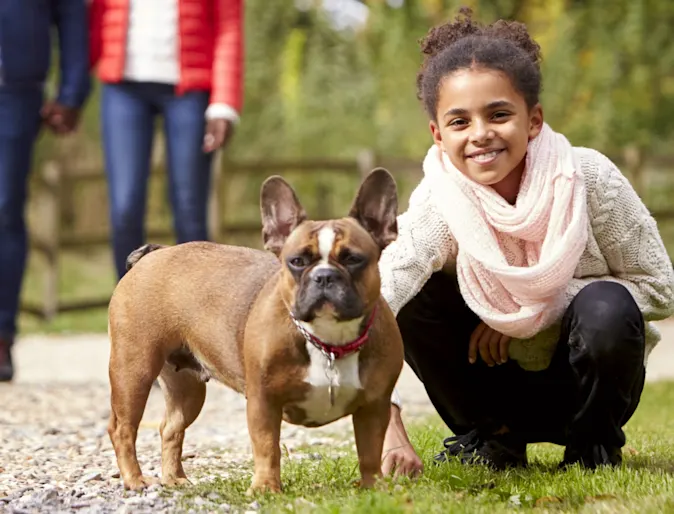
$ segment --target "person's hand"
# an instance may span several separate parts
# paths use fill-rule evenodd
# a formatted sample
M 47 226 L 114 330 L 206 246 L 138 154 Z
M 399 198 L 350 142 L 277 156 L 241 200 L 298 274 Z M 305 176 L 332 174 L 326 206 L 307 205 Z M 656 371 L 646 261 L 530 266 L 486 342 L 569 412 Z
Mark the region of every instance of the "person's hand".
M 399 409 L 396 405 L 391 405 L 391 416 L 385 437 L 382 456 L 382 474 L 385 476 L 393 474 L 394 477 L 404 476 L 415 477 L 422 473 L 424 468 L 423 463 L 417 454 L 408 437 L 401 418 Z
M 214 151 L 219 148 L 226 146 L 233 134 L 234 130 L 234 125 L 231 120 L 223 119 L 212 119 L 207 122 L 204 139 L 203 148 L 204 152 L 209 153 Z
M 55 133 L 61 135 L 68 134 L 74 131 L 78 125 L 80 117 L 80 109 L 66 106 L 57 102 L 46 102 L 41 110 L 42 121 Z
M 508 351 L 511 338 L 496 331 L 491 328 L 482 321 L 473 332 L 470 339 L 468 355 L 470 364 L 476 363 L 478 353 L 486 364 L 491 367 L 497 364 L 504 364 L 508 359 Z

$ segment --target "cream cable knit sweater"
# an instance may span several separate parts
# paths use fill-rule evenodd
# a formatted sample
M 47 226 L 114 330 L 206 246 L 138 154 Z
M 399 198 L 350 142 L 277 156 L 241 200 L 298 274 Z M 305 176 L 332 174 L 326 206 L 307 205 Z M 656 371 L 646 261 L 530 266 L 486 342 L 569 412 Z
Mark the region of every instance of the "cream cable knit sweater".
M 660 334 L 650 321 L 663 319 L 674 313 L 674 271 L 654 220 L 628 181 L 608 158 L 593 149 L 574 148 L 586 182 L 588 213 L 588 242 L 566 292 L 565 308 L 583 287 L 596 280 L 610 280 L 622 284 L 631 292 L 646 320 L 646 359 L 660 338 Z M 379 264 L 382 283 L 382 294 L 396 315 L 403 306 L 418 293 L 432 273 L 454 265 L 457 253 L 457 245 L 438 205 L 445 200 L 443 191 L 431 186 L 429 178 L 424 178 L 411 195 L 408 210 L 399 216 L 399 237 L 383 251 Z M 511 341 L 509 354 L 522 368 L 533 371 L 545 369 L 549 364 L 555 349 L 560 331 L 560 320 L 530 339 Z

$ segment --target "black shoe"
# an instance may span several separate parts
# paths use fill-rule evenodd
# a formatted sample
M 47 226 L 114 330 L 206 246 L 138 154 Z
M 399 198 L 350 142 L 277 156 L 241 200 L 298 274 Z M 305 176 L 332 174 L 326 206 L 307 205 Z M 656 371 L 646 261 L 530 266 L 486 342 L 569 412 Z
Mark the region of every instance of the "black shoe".
M 12 360 L 11 356 L 10 341 L 5 339 L 0 339 L 0 382 L 8 382 L 12 380 L 14 372 Z
M 571 444 L 566 447 L 563 460 L 560 465 L 561 469 L 577 463 L 589 469 L 595 469 L 600 466 L 619 466 L 622 462 L 622 451 L 620 447 L 603 445 L 604 444 L 587 444 L 583 445 Z
M 463 435 L 446 438 L 443 443 L 446 449 L 434 457 L 435 463 L 443 463 L 454 457 L 459 458 L 462 464 L 485 464 L 497 470 L 504 470 L 511 467 L 527 466 L 526 443 L 516 440 L 511 434 L 495 435 L 491 434 L 487 435 L 481 433 L 479 429 L 475 429 Z

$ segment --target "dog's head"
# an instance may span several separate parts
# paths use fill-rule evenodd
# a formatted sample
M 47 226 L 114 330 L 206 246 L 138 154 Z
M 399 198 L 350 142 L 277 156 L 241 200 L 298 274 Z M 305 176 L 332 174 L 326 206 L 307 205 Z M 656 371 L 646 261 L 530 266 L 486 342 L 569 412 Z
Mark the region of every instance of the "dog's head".
M 389 171 L 378 167 L 366 177 L 359 188 L 347 217 L 326 221 L 310 221 L 291 186 L 279 176 L 269 177 L 261 187 L 261 209 L 265 249 L 276 253 L 283 265 L 282 275 L 284 300 L 299 321 L 311 322 L 317 315 L 332 314 L 337 321 L 344 321 L 359 318 L 378 300 L 380 293 L 380 278 L 378 270 L 378 261 L 382 250 L 397 237 L 397 190 L 395 182 Z

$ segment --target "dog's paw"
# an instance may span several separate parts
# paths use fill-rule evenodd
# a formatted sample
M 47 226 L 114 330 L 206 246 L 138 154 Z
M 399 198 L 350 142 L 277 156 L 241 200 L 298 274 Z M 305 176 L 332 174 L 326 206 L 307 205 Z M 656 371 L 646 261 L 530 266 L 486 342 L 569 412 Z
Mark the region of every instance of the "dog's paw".
M 381 477 L 377 475 L 370 475 L 366 476 L 362 476 L 361 479 L 353 481 L 353 486 L 357 488 L 364 489 L 371 489 L 377 486 L 381 482 Z
M 266 492 L 277 493 L 281 492 L 281 486 L 280 482 L 273 480 L 256 480 L 254 477 L 251 485 L 246 492 L 247 496 L 252 496 L 258 493 L 264 493 Z
M 173 477 L 162 478 L 161 483 L 164 487 L 175 487 L 185 485 L 190 485 L 191 483 L 187 478 L 181 477 L 177 477 L 173 476 Z
M 143 490 L 151 485 L 159 484 L 160 480 L 157 477 L 139 476 L 124 481 L 124 488 L 128 490 L 137 491 Z

